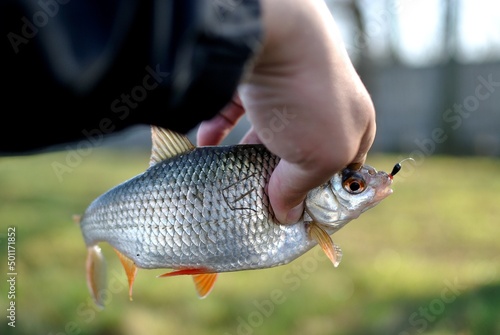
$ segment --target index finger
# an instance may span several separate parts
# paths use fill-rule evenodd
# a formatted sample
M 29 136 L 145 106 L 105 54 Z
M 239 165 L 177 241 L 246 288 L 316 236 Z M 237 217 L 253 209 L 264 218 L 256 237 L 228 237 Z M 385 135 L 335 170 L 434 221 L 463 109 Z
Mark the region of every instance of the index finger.
M 203 122 L 200 125 L 197 132 L 197 146 L 216 145 L 221 143 L 227 135 L 236 125 L 245 112 L 245 111 L 238 97 L 236 95 L 228 105 L 221 110 L 218 114 L 211 119 Z

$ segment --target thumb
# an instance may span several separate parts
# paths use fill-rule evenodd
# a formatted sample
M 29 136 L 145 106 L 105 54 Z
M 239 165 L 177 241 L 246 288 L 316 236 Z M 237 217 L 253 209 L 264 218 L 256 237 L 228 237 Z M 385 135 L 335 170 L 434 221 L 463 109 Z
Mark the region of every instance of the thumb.
M 353 159 L 340 156 L 339 157 L 332 155 L 314 160 L 314 164 L 306 164 L 292 163 L 282 158 L 271 175 L 268 185 L 268 192 L 270 204 L 276 218 L 280 223 L 287 224 L 297 222 L 302 216 L 304 209 L 304 201 L 309 191 L 325 183 L 338 171 L 349 164 L 359 165 L 360 166 L 364 164 L 366 157 L 366 153 L 373 139 L 373 131 L 367 131 L 368 135 L 364 136 L 365 142 L 360 145 L 360 149 Z
M 302 216 L 304 209 L 304 200 L 309 190 L 317 186 L 322 181 L 311 181 L 310 174 L 307 178 L 307 173 L 294 164 L 292 164 L 282 159 L 275 168 L 268 183 L 268 192 L 271 206 L 277 220 L 281 223 L 285 224 L 297 222 Z

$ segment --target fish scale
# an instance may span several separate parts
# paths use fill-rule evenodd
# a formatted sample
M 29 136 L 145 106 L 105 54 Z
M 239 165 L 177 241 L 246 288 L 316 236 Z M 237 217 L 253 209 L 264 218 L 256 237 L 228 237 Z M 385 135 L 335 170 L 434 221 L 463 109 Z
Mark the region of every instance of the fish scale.
M 310 191 L 305 201 L 305 210 L 301 219 L 296 223 L 283 225 L 276 221 L 265 188 L 280 159 L 260 144 L 204 147 L 195 147 L 185 136 L 157 127 L 152 127 L 152 152 L 149 168 L 142 173 L 110 189 L 91 203 L 79 220 L 84 240 L 88 250 L 87 263 L 87 283 L 96 304 L 102 306 L 102 300 L 99 293 L 105 285 L 105 264 L 98 243 L 103 242 L 110 244 L 118 254 L 128 277 L 130 298 L 137 269 L 169 268 L 175 270 L 162 276 L 192 274 L 199 296 L 204 298 L 214 285 L 216 273 L 267 268 L 287 264 L 319 244 L 336 267 L 340 263 L 341 249 L 332 242 L 330 236 L 347 223 L 378 203 L 391 193 L 392 176 L 366 165 L 353 170 L 348 168 L 334 175 L 328 182 Z
M 196 149 L 188 155 L 180 155 L 153 166 L 145 172 L 110 190 L 89 206 L 82 219 L 81 226 L 86 244 L 91 245 L 101 242 L 108 242 L 142 268 L 167 268 L 203 266 L 212 272 L 220 272 L 264 268 L 281 264 L 294 253 L 301 254 L 304 246 L 299 244 L 294 248 L 289 248 L 282 242 L 286 236 L 306 238 L 304 226 L 298 224 L 287 226 L 278 225 L 268 207 L 269 202 L 264 187 L 273 169 L 280 160 L 261 145 L 222 147 L 205 147 Z M 157 199 L 154 204 L 150 200 L 155 193 Z

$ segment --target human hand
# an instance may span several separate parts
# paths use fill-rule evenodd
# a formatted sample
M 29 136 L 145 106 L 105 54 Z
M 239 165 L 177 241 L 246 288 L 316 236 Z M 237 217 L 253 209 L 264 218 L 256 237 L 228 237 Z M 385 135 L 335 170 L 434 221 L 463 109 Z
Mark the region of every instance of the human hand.
M 330 179 L 332 175 L 352 163 L 363 164 L 376 134 L 375 113 L 371 98 L 352 65 L 330 12 L 323 2 L 315 0 L 290 1 L 284 0 L 262 0 L 263 18 L 265 33 L 262 49 L 238 89 L 238 93 L 230 104 L 211 120 L 201 123 L 197 139 L 199 145 L 217 145 L 236 124 L 245 111 L 252 127 L 243 139 L 241 143 L 262 143 L 272 152 L 282 158 L 270 178 L 268 189 L 271 205 L 278 221 L 282 223 L 291 223 L 299 220 L 303 212 L 303 201 L 309 191 Z

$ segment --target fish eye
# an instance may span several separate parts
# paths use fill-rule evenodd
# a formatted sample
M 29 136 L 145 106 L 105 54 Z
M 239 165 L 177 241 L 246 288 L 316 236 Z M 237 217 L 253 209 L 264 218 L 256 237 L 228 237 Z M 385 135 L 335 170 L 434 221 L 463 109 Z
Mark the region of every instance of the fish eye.
M 364 191 L 366 187 L 366 183 L 362 175 L 356 172 L 349 172 L 345 174 L 344 175 L 342 179 L 342 185 L 344 189 L 348 192 L 352 194 L 358 194 Z

